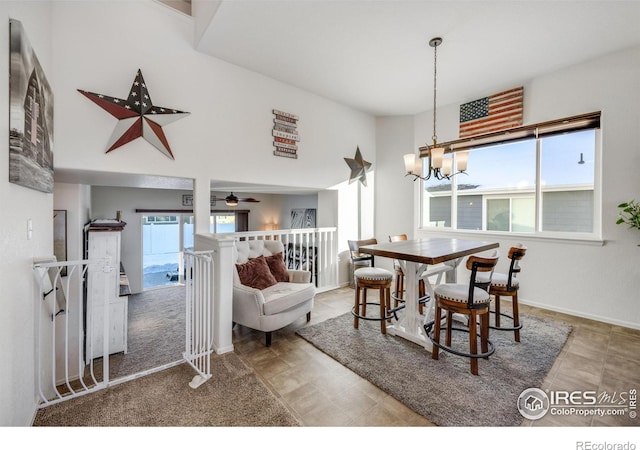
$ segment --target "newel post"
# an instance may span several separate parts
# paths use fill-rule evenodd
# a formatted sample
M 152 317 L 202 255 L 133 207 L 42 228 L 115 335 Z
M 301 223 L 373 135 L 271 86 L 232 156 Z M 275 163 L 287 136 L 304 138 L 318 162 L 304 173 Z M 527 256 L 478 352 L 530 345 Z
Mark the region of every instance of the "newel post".
M 234 239 L 212 239 L 214 254 L 214 264 L 213 309 L 213 342 L 216 353 L 220 354 L 233 351 L 232 334 L 232 306 L 233 284 L 233 269 L 235 262 L 233 253 L 234 243 Z

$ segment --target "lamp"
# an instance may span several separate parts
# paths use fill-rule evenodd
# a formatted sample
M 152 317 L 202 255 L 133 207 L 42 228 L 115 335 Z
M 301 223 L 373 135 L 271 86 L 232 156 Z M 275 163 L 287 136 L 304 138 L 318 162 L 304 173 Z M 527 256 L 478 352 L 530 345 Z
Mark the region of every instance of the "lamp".
M 433 177 L 439 180 L 448 179 L 459 173 L 464 173 L 467 167 L 468 156 L 468 152 L 457 152 L 457 162 L 458 172 L 452 174 L 453 168 L 453 162 L 452 158 L 444 158 L 445 151 L 445 147 L 438 147 L 436 131 L 436 100 L 437 60 L 437 48 L 442 42 L 442 38 L 436 37 L 429 41 L 429 45 L 434 48 L 434 72 L 433 105 L 433 145 L 429 147 L 429 165 L 427 174 L 423 177 L 422 172 L 422 159 L 415 154 L 405 154 L 404 159 L 406 174 L 405 176 L 413 176 L 415 180 L 419 178 L 423 180 L 427 180 Z
M 229 193 L 231 194 L 225 198 L 225 202 L 227 206 L 237 206 L 238 204 L 238 199 L 233 193 Z

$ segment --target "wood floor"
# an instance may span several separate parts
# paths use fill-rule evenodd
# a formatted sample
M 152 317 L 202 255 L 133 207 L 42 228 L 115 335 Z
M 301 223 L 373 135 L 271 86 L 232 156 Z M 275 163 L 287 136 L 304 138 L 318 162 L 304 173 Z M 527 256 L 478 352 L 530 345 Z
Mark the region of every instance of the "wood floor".
M 274 334 L 272 347 L 266 348 L 263 334 L 238 325 L 234 330 L 234 349 L 305 426 L 332 426 L 341 427 L 374 426 L 416 427 L 433 426 L 430 422 L 340 364 L 295 334 L 295 330 L 307 324 L 304 318 Z M 580 390 L 615 392 L 627 391 L 640 385 L 640 331 L 534 308 L 523 305 L 520 311 L 532 315 L 555 318 L 573 325 L 573 330 L 565 346 L 543 384 L 542 389 L 575 391 Z M 538 421 L 525 421 L 524 426 L 640 426 L 640 419 L 631 419 L 628 415 L 599 417 L 571 415 L 559 417 L 548 414 Z M 350 311 L 353 301 L 354 289 L 346 287 L 317 295 L 311 323 L 317 323 Z M 503 309 L 508 310 L 507 302 Z

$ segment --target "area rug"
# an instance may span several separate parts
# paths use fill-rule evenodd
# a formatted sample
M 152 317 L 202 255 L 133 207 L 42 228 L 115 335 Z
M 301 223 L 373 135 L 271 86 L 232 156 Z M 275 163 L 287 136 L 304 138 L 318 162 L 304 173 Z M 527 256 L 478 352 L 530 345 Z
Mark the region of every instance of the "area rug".
M 521 314 L 521 344 L 513 341 L 513 332 L 491 330 L 490 338 L 497 350 L 488 360 L 479 359 L 479 377 L 469 374 L 469 359 L 441 351 L 439 360 L 433 360 L 430 353 L 420 346 L 399 337 L 380 334 L 379 322 L 361 321 L 358 329 L 353 328 L 353 315 L 347 313 L 318 324 L 308 326 L 298 330 L 297 334 L 342 364 L 438 426 L 518 426 L 524 421 L 517 408 L 517 398 L 524 389 L 540 386 L 566 341 L 571 330 L 570 325 L 556 321 Z
M 194 390 L 188 386 L 195 373 L 189 365 L 183 364 L 102 390 L 44 408 L 38 411 L 33 426 L 60 427 L 64 426 L 83 427 L 187 427 L 203 426 L 210 427 L 255 427 L 259 426 L 278 427 L 301 426 L 299 422 L 276 396 L 272 394 L 251 369 L 234 353 L 212 356 L 212 378 Z

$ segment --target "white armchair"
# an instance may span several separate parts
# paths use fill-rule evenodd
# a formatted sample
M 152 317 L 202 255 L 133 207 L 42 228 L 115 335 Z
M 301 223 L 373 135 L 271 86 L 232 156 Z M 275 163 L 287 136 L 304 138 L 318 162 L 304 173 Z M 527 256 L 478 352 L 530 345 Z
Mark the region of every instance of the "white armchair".
M 266 333 L 266 347 L 270 346 L 272 332 L 288 325 L 306 315 L 306 320 L 310 320 L 315 292 L 315 287 L 310 281 L 311 273 L 307 271 L 282 269 L 288 276 L 288 281 L 280 281 L 263 289 L 259 289 L 242 284 L 240 276 L 236 265 L 234 265 L 233 308 L 233 322 Z M 276 240 L 249 240 L 236 242 L 234 252 L 236 264 L 246 264 L 249 260 L 263 256 L 267 258 L 284 253 L 283 243 Z

